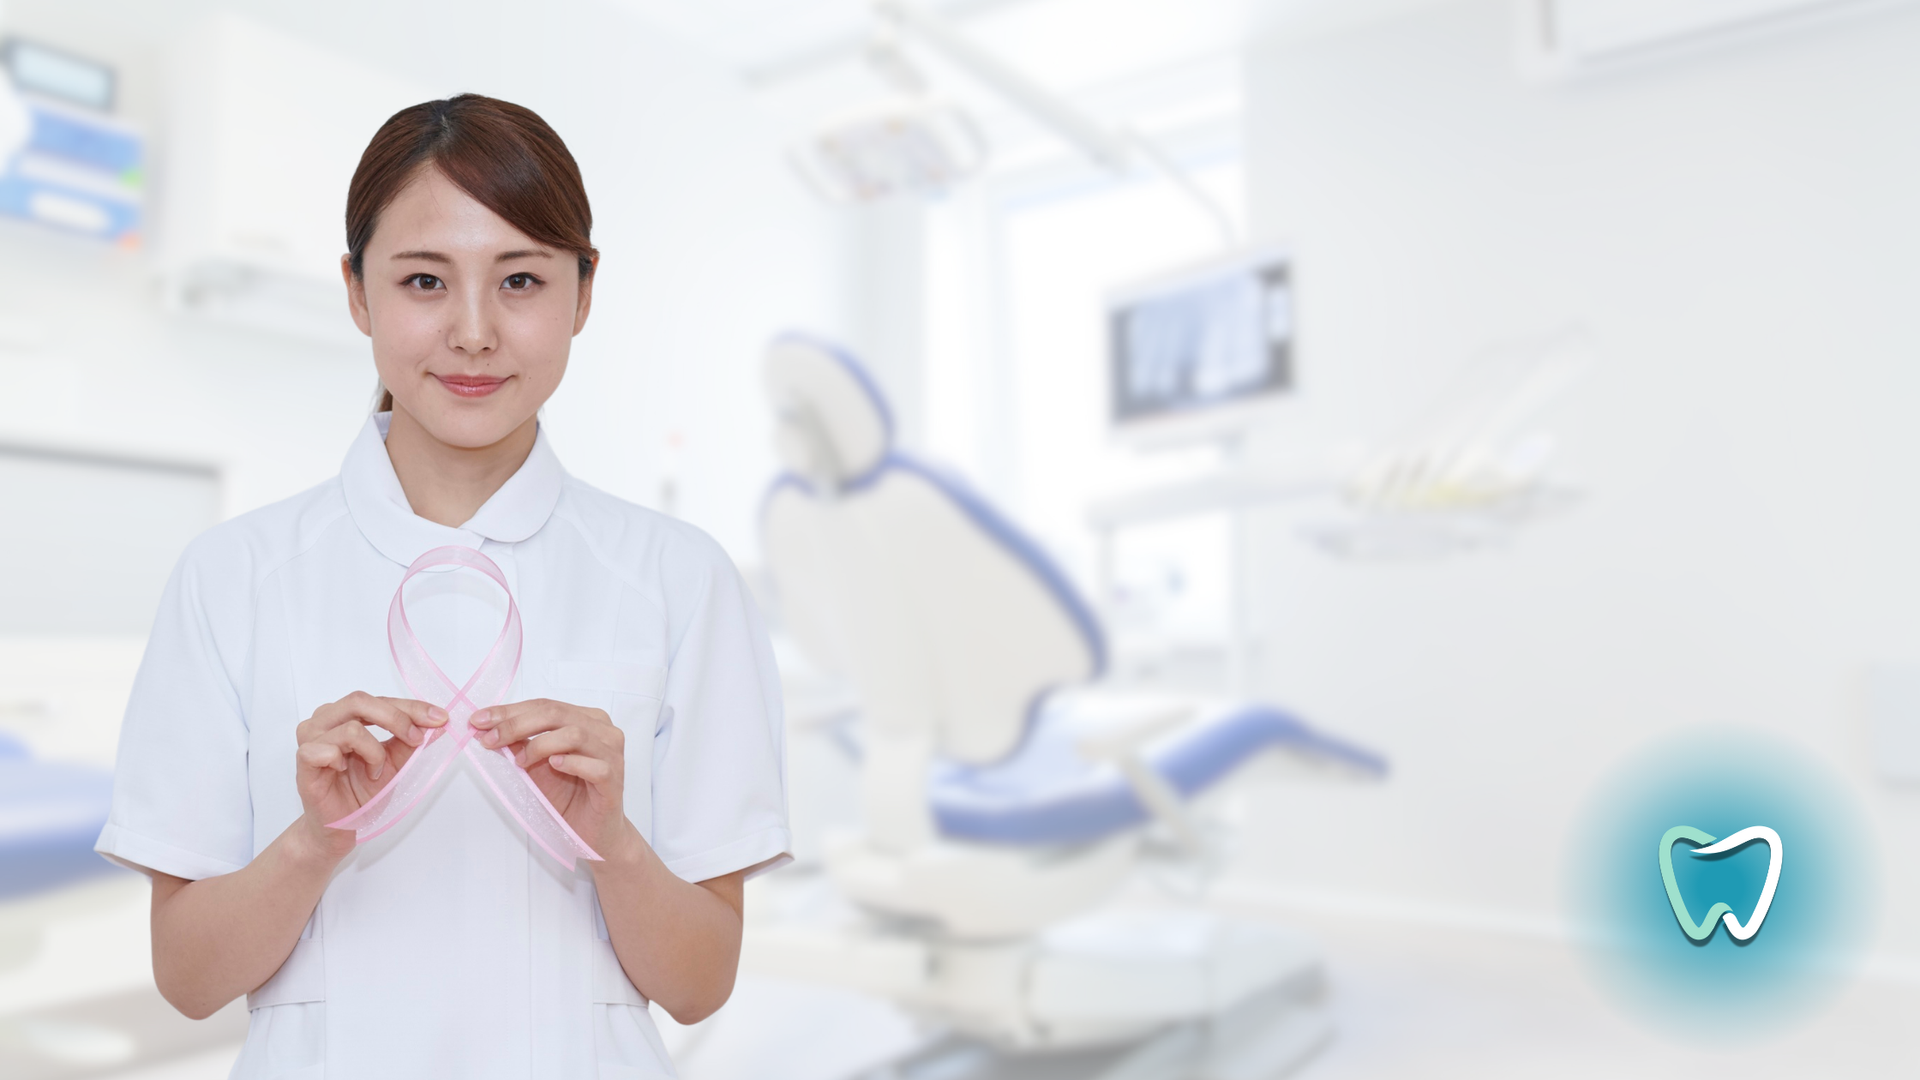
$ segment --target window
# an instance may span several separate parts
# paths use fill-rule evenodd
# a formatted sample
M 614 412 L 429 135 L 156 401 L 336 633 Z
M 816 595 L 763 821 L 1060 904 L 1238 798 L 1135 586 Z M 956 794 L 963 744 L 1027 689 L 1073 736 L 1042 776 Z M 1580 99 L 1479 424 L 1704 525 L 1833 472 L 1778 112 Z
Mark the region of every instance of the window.
M 1091 593 L 1098 571 L 1097 538 L 1086 522 L 1087 507 L 1097 499 L 1188 476 L 1218 464 L 1218 448 L 1207 446 L 1146 453 L 1115 444 L 1109 437 L 1104 298 L 1115 288 L 1219 254 L 1222 240 L 1209 217 L 1173 185 L 1157 177 L 1114 179 L 1086 174 L 1044 185 L 993 184 L 957 197 L 932 212 L 928 240 L 927 431 L 930 451 L 965 471 L 1053 552 Z M 1112 595 L 1098 598 L 1121 637 L 1133 631 L 1161 638 L 1218 638 L 1226 632 L 1228 524 L 1221 515 L 1128 530 L 1115 546 Z M 1219 153 L 1187 164 L 1194 179 L 1236 219 L 1242 218 L 1242 173 L 1238 155 Z
M 0 446 L 0 558 L 11 571 L 0 580 L 0 635 L 146 634 L 153 622 L 163 588 L 186 543 L 220 519 L 220 480 L 214 470 Z

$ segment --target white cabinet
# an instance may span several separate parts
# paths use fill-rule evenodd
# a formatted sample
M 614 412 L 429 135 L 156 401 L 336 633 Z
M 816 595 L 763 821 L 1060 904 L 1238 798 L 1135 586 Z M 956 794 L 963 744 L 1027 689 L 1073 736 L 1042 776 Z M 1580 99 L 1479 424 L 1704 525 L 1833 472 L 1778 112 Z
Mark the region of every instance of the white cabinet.
M 324 340 L 363 341 L 347 315 L 338 258 L 345 252 L 344 213 L 348 184 L 361 154 L 378 127 L 398 109 L 432 98 L 432 93 L 237 16 L 221 14 L 179 38 L 171 55 L 170 92 L 158 255 L 168 307 L 189 314 Z

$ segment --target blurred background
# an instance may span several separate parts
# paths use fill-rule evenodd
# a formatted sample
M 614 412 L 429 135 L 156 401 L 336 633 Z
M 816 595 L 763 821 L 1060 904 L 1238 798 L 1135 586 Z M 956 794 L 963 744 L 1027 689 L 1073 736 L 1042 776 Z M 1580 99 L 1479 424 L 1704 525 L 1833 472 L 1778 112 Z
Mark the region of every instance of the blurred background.
M 224 1077 L 246 1027 L 243 1002 L 200 1024 L 177 1017 L 151 988 L 144 881 L 91 855 L 123 706 L 167 572 L 193 534 L 330 478 L 369 409 L 375 374 L 338 284 L 345 185 L 368 137 L 399 106 L 470 90 L 527 104 L 562 133 L 585 171 L 603 257 L 594 317 L 543 420 L 575 476 L 714 534 L 761 594 L 783 663 L 798 863 L 752 884 L 744 975 L 730 1005 L 693 1029 L 655 1012 L 684 1077 L 1354 1077 L 1436 1075 L 1912 1075 L 1920 1056 L 1906 1020 L 1920 1003 L 1920 747 L 1920 509 L 1912 490 L 1920 449 L 1920 3 L 1833 0 L 562 0 L 538 5 L 407 0 L 6 0 L 0 32 L 12 93 L 0 97 L 0 1066 L 5 1077 Z M 1856 974 L 1824 1011 L 1760 1041 L 1701 1047 L 1641 1028 L 1587 977 L 1567 917 L 1568 839 L 1609 769 L 1666 736 L 1717 725 L 1781 738 L 1849 785 L 1878 858 L 1877 930 Z

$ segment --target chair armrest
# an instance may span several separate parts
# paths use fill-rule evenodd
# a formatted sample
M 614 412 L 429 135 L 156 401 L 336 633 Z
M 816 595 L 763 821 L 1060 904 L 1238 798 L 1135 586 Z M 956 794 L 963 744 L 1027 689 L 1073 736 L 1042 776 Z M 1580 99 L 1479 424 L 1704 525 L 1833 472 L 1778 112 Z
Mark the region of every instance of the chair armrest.
M 1140 747 L 1157 736 L 1175 729 L 1191 720 L 1197 710 L 1191 705 L 1160 703 L 1156 702 L 1134 714 L 1101 724 L 1098 728 L 1083 733 L 1076 741 L 1077 748 L 1088 758 L 1096 760 L 1111 760 L 1137 753 Z
M 1150 766 L 1141 751 L 1144 745 L 1158 736 L 1186 724 L 1197 711 L 1192 705 L 1157 705 L 1083 735 L 1077 742 L 1078 749 L 1090 759 L 1111 762 L 1120 770 L 1145 808 L 1172 831 L 1183 849 L 1191 853 L 1202 851 L 1201 836 L 1179 792 Z

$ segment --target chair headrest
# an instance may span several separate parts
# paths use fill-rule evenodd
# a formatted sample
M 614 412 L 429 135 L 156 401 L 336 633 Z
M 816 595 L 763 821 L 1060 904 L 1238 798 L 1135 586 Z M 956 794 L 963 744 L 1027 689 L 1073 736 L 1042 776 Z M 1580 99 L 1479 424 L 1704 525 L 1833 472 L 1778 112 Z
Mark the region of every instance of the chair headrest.
M 893 440 L 893 421 L 888 405 L 865 368 L 847 352 L 827 342 L 799 334 L 785 334 L 768 346 L 763 371 L 765 386 L 777 416 L 776 448 L 786 467 L 810 481 L 838 490 L 867 477 L 885 461 Z

